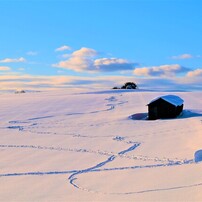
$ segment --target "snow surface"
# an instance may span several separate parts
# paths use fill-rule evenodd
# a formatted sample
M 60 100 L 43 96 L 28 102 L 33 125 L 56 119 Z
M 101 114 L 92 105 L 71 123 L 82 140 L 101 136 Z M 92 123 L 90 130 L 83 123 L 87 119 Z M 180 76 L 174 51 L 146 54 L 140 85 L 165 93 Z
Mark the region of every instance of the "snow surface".
M 185 101 L 178 96 L 174 95 L 163 95 L 165 96 L 161 96 L 156 98 L 151 101 L 148 105 L 161 98 L 162 99 L 174 105 L 175 106 L 181 106 L 183 103 Z
M 127 91 L 94 91 L 83 92 L 68 90 L 58 91 L 40 92 L 20 94 L 9 93 L 0 95 L 0 173 L 0 201 L 202 201 L 202 162 L 195 162 L 195 152 L 202 150 L 202 92 L 176 92 L 175 94 L 184 99 L 185 105 L 182 115 L 175 119 L 168 119 L 149 121 L 144 119 L 147 112 L 147 103 L 154 97 L 167 94 L 167 92 Z

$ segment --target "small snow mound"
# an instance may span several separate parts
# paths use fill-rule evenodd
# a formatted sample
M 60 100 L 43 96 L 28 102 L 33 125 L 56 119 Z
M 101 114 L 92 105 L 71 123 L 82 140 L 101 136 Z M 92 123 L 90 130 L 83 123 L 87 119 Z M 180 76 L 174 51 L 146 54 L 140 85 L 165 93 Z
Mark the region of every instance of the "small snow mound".
M 197 150 L 199 151 L 196 151 L 194 155 L 195 159 L 195 162 L 199 162 L 202 161 L 202 150 Z

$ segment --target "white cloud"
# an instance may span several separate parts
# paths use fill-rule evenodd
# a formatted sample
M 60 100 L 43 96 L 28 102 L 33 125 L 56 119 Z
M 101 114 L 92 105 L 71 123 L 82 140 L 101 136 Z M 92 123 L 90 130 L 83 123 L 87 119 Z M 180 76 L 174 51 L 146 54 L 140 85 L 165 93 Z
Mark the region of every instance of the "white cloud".
M 188 71 L 188 68 L 181 66 L 178 64 L 173 64 L 171 65 L 165 65 L 157 66 L 147 67 L 137 68 L 134 70 L 134 74 L 138 76 L 149 76 L 153 77 L 158 76 L 168 77 L 173 76 L 179 73 L 183 73 Z
M 74 57 L 92 57 L 97 55 L 98 54 L 96 50 L 95 52 L 95 50 L 90 48 L 82 47 L 82 48 L 78 50 L 73 52 L 72 55 Z
M 134 69 L 134 64 L 127 61 L 128 60 L 117 58 L 99 58 L 101 59 L 96 59 L 94 62 L 94 64 L 95 68 L 99 71 L 115 71 L 130 70 Z
M 66 45 L 64 45 L 60 47 L 55 49 L 56 52 L 60 51 L 71 50 L 71 47 Z
M 38 54 L 38 52 L 34 51 L 29 51 L 25 54 L 32 56 L 34 56 Z
M 195 69 L 197 70 L 189 71 L 187 74 L 187 76 L 190 77 L 202 77 L 202 69 Z
M 0 60 L 0 63 L 12 63 L 25 62 L 26 61 L 25 58 L 21 57 L 19 58 L 15 58 L 17 59 L 11 58 L 6 58 L 2 60 Z
M 188 59 L 193 58 L 193 55 L 189 54 L 181 54 L 183 55 L 173 56 L 172 55 L 171 59 L 181 60 L 182 59 Z
M 78 72 L 87 71 L 93 68 L 93 62 L 92 57 L 96 55 L 98 53 L 94 50 L 89 48 L 86 48 L 84 47 L 79 50 L 76 51 L 71 54 L 69 59 L 64 61 L 62 61 L 57 64 L 53 65 L 53 66 L 66 69 L 70 69 Z
M 98 52 L 96 50 L 84 47 L 70 54 L 68 60 L 62 61 L 61 60 L 58 64 L 52 65 L 55 67 L 67 69 L 70 69 L 79 72 L 85 71 L 90 72 L 112 71 L 131 70 L 133 69 L 135 64 L 128 61 L 124 59 L 118 58 L 100 58 L 94 59 L 98 56 Z
M 0 66 L 0 71 L 10 71 L 11 70 L 10 67 L 6 66 Z

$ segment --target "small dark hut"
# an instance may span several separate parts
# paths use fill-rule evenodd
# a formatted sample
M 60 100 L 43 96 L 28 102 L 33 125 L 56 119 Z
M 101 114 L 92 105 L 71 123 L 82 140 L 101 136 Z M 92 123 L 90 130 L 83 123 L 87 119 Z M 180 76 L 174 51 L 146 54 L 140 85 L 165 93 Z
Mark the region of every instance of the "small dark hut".
M 175 95 L 166 95 L 157 98 L 151 101 L 148 105 L 148 118 L 149 120 L 153 120 L 161 118 L 174 118 L 176 117 L 182 112 L 183 108 L 183 103 L 184 101 L 179 97 Z

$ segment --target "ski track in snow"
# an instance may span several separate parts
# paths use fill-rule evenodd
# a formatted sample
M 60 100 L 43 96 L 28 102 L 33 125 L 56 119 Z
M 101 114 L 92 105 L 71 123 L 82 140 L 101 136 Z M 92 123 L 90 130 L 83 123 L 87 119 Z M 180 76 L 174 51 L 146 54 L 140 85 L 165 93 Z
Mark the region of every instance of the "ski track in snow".
M 69 148 L 55 147 L 40 146 L 34 145 L 0 145 L 0 148 L 16 148 L 33 149 L 44 150 L 61 151 L 75 152 L 82 153 L 92 153 L 96 154 L 109 156 L 110 154 L 107 152 L 103 151 L 103 152 L 98 150 L 98 151 L 89 150 L 85 149 L 73 149 Z
M 104 112 L 110 111 L 114 109 L 115 109 L 116 106 L 122 105 L 128 102 L 129 101 L 119 101 L 121 102 L 114 103 L 110 103 L 106 104 L 107 108 L 106 109 L 98 110 L 88 112 L 84 112 L 68 113 L 63 115 L 59 114 L 61 115 L 51 116 L 52 115 L 48 116 L 38 117 L 30 118 L 25 120 L 21 120 L 9 121 L 9 124 L 17 124 L 30 123 L 30 121 L 32 121 L 44 119 L 48 119 L 52 118 L 69 116 L 76 115 L 83 115 L 99 113 Z M 114 101 L 113 97 L 104 100 L 108 100 L 108 102 L 110 102 Z M 11 127 L 10 128 L 14 127 L 12 128 L 22 127 L 22 131 L 23 130 L 23 126 L 10 126 L 7 128 Z M 117 101 L 116 99 L 115 101 Z
M 134 166 L 126 167 L 106 168 L 100 169 L 100 168 L 116 159 L 116 157 L 115 155 L 111 155 L 107 160 L 100 163 L 92 167 L 82 170 L 76 172 L 70 175 L 69 179 L 70 183 L 71 184 L 76 188 L 81 190 L 93 193 L 112 194 L 117 194 L 119 195 L 124 194 L 122 195 L 131 194 L 135 194 L 149 192 L 159 191 L 176 189 L 189 187 L 198 186 L 202 185 L 202 183 L 200 184 L 195 185 L 190 185 L 178 187 L 172 187 L 164 189 L 158 189 L 144 190 L 135 192 L 115 193 L 108 193 L 96 191 L 88 189 L 87 189 L 76 183 L 77 178 L 78 180 L 77 176 L 82 174 L 95 172 L 112 171 L 117 171 L 117 170 L 121 171 L 133 169 L 157 168 L 158 167 L 178 166 L 182 165 L 191 164 L 195 163 L 193 159 L 189 160 L 178 161 L 170 160 L 168 158 L 168 163 L 163 163 L 150 165 Z M 134 144 L 134 145 L 125 150 L 119 152 L 118 154 L 121 155 L 129 152 L 134 150 L 142 144 L 137 142 L 132 144 Z M 115 137 L 114 140 L 120 141 L 124 141 L 126 139 L 123 137 Z M 129 141 L 128 144 L 132 143 L 133 142 Z
M 129 101 L 121 101 L 117 102 L 117 99 L 113 96 L 104 100 L 108 101 L 108 103 L 106 105 L 107 108 L 106 109 L 98 110 L 87 112 L 83 112 L 69 113 L 62 115 L 61 114 L 53 116 L 52 115 L 46 116 L 29 118 L 25 120 L 19 120 L 9 121 L 9 124 L 13 124 L 6 127 L 4 128 L 11 129 L 17 129 L 20 131 L 27 131 L 32 133 L 43 134 L 49 134 L 53 135 L 57 133 L 51 132 L 42 132 L 38 131 L 36 132 L 32 129 L 41 123 L 37 123 L 37 121 L 48 119 L 50 125 L 50 119 L 53 118 L 57 118 L 61 117 L 62 119 L 55 121 L 54 119 L 54 124 L 60 123 L 61 121 L 65 120 L 65 117 L 68 116 L 72 116 L 83 115 L 100 113 L 109 111 L 114 110 L 116 106 L 122 105 L 128 102 Z M 33 122 L 34 120 L 34 124 Z M 117 103 L 114 103 L 115 102 Z M 24 124 L 26 125 L 23 125 Z
M 47 131 L 34 131 L 33 129 L 38 127 L 41 128 L 45 128 L 47 127 L 40 126 L 38 126 L 42 124 L 39 121 L 37 124 L 37 121 L 44 120 L 48 119 L 48 124 L 49 124 L 52 118 L 60 118 L 60 120 L 54 120 L 53 123 L 54 123 L 53 126 L 48 125 L 49 130 L 51 127 L 55 129 L 55 125 L 64 121 L 66 116 L 72 116 L 83 115 L 100 113 L 109 111 L 113 110 L 118 106 L 122 105 L 128 102 L 129 101 L 117 101 L 117 99 L 113 96 L 109 98 L 104 99 L 109 103 L 106 103 L 106 109 L 92 111 L 90 112 L 83 112 L 69 113 L 61 115 L 61 114 L 53 116 L 45 116 L 39 117 L 29 118 L 25 120 L 19 120 L 9 121 L 9 124 L 13 124 L 3 128 L 12 129 L 16 129 L 22 132 L 22 131 L 25 132 L 35 133 L 39 135 L 41 134 L 54 135 L 59 135 L 55 132 Z M 65 134 L 79 137 L 82 137 L 77 134 Z M 34 124 L 33 122 L 34 120 Z
M 157 157 L 139 156 L 132 155 L 128 155 L 128 153 L 137 149 L 141 146 L 141 142 L 128 141 L 127 137 L 107 135 L 101 137 L 99 136 L 92 136 L 76 134 L 61 134 L 64 135 L 69 135 L 74 137 L 93 138 L 98 138 L 113 137 L 113 140 L 122 142 L 131 146 L 117 153 L 107 151 L 103 151 L 97 150 L 98 151 L 89 150 L 81 148 L 69 148 L 55 147 L 35 145 L 9 145 L 1 144 L 0 148 L 5 149 L 13 149 L 17 148 L 24 149 L 31 149 L 46 150 L 62 152 L 69 152 L 90 153 L 107 156 L 107 159 L 93 166 L 80 170 L 47 171 L 28 172 L 14 173 L 8 173 L 0 174 L 0 177 L 28 176 L 49 175 L 61 175 L 70 174 L 68 179 L 70 184 L 76 188 L 85 191 L 93 193 L 112 194 L 137 194 L 149 192 L 160 191 L 165 191 L 193 187 L 202 185 L 202 183 L 172 187 L 136 191 L 132 192 L 118 193 L 106 193 L 84 188 L 82 185 L 77 184 L 77 180 L 80 175 L 87 173 L 103 172 L 114 171 L 124 171 L 134 169 L 143 169 L 148 168 L 153 169 L 158 167 L 181 166 L 195 163 L 193 159 L 188 160 L 186 159 L 173 159 L 165 158 L 161 159 Z M 59 122 L 64 120 L 66 116 L 72 116 L 92 114 L 105 112 L 113 110 L 118 106 L 123 105 L 129 101 L 118 101 L 114 95 L 110 97 L 105 99 L 108 103 L 106 105 L 106 109 L 87 112 L 68 113 L 63 115 L 37 117 L 31 118 L 24 120 L 20 120 L 10 121 L 9 124 L 13 124 L 4 128 L 11 129 L 17 129 L 21 132 L 29 132 L 39 134 L 46 134 L 53 135 L 57 134 L 56 132 L 42 131 L 38 131 L 32 130 L 37 127 L 42 128 L 44 123 L 36 122 L 42 120 L 48 120 L 50 124 L 50 119 L 55 118 L 62 117 L 63 119 L 54 121 L 55 124 L 59 123 Z M 105 168 L 106 165 L 112 162 L 118 158 L 126 158 L 130 160 L 134 160 L 151 161 L 158 162 L 157 164 L 141 165 L 122 167 Z M 48 129 L 46 127 L 43 128 Z
M 140 194 L 150 192 L 166 191 L 180 189 L 188 188 L 192 187 L 201 186 L 202 184 L 202 183 L 193 184 L 187 185 L 177 186 L 164 188 L 150 189 L 137 191 L 129 192 L 110 192 L 112 193 L 107 192 L 103 192 L 97 191 L 90 189 L 85 188 L 80 185 L 79 185 L 74 182 L 78 179 L 76 178 L 69 179 L 70 179 L 70 182 L 74 187 L 79 189 L 85 191 L 92 193 L 106 194 L 117 195 L 123 195 L 136 194 Z M 190 159 L 192 160 L 185 160 L 184 163 L 180 162 L 174 162 L 166 164 L 161 164 L 147 165 L 139 166 L 123 167 L 111 168 L 99 169 L 95 169 L 87 172 L 95 172 L 114 171 L 121 170 L 139 169 L 143 169 L 148 168 L 150 169 L 159 167 L 178 166 L 195 163 L 194 160 Z M 77 173 L 75 173 L 70 176 L 70 177 L 75 175 Z M 78 172 L 80 171 L 77 171 L 78 174 L 83 174 Z M 84 173 L 86 173 L 85 171 Z
M 106 160 L 92 167 L 82 170 L 79 171 L 73 174 L 68 178 L 71 184 L 76 187 L 79 188 L 75 183 L 76 178 L 77 180 L 76 176 L 79 175 L 86 173 L 92 172 L 94 170 L 104 166 L 109 163 L 115 160 L 116 157 L 117 156 L 113 155 L 111 156 Z M 134 145 L 125 150 L 122 151 L 117 154 L 119 155 L 124 154 L 131 151 L 135 149 L 139 146 L 140 146 L 140 143 L 134 143 Z
M 185 188 L 196 186 L 201 186 L 202 184 L 186 185 L 186 186 L 166 188 L 167 189 L 160 189 L 162 188 L 152 190 L 152 189 L 148 190 L 144 190 L 135 192 L 117 193 L 105 193 L 97 191 L 87 189 L 76 183 L 78 176 L 87 173 L 103 172 L 112 171 L 124 171 L 134 169 L 141 169 L 150 168 L 150 169 L 159 167 L 176 166 L 191 164 L 195 163 L 193 159 L 189 160 L 176 160 L 164 159 L 162 160 L 157 158 L 141 157 L 136 156 L 135 160 L 147 160 L 159 161 L 162 163 L 156 164 L 136 166 L 122 167 L 106 168 L 102 168 L 106 165 L 113 161 L 118 157 L 124 158 L 124 157 L 128 158 L 125 154 L 134 150 L 142 144 L 138 142 L 127 141 L 126 142 L 125 137 L 120 137 L 118 136 L 113 138 L 113 140 L 118 141 L 123 141 L 128 144 L 134 144 L 127 149 L 121 151 L 116 154 L 105 152 L 88 150 L 84 149 L 73 149 L 57 147 L 38 146 L 32 145 L 0 145 L 0 148 L 24 148 L 44 150 L 61 151 L 75 152 L 79 152 L 84 153 L 84 152 L 93 153 L 101 155 L 110 156 L 104 161 L 99 163 L 94 166 L 81 170 L 76 170 L 54 171 L 43 171 L 45 172 L 39 171 L 35 172 L 15 173 L 10 173 L 0 174 L 0 177 L 28 176 L 47 175 L 52 175 L 71 174 L 69 178 L 68 179 L 71 185 L 72 185 L 76 188 L 81 190 L 86 191 L 93 193 L 112 194 L 135 194 L 148 192 L 161 191 L 176 189 Z

